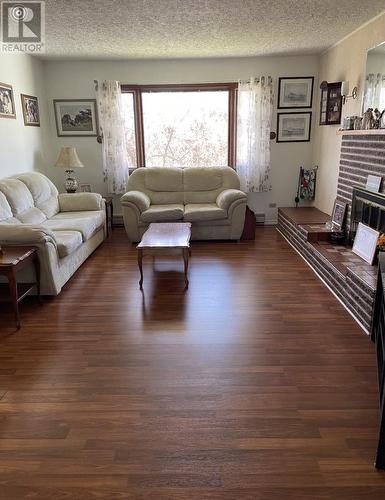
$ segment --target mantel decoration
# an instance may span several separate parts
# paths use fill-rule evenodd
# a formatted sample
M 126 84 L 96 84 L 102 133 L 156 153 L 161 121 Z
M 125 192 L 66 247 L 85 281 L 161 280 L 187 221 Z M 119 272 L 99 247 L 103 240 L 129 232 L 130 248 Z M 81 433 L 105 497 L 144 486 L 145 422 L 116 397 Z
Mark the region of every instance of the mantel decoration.
M 16 115 L 14 99 L 14 95 L 12 86 L 4 83 L 0 83 L 0 118 L 11 118 L 15 119 Z
M 57 130 L 57 135 L 61 137 L 67 136 L 90 137 L 96 137 L 98 133 L 98 127 L 96 107 L 96 99 L 55 99 L 54 104 L 55 115 Z
M 76 148 L 72 147 L 62 147 L 58 158 L 55 165 L 57 167 L 64 168 L 66 172 L 67 176 L 65 183 L 65 186 L 67 193 L 75 193 L 78 188 L 78 182 L 74 174 L 74 168 L 81 168 L 84 166 L 80 160 L 77 154 Z

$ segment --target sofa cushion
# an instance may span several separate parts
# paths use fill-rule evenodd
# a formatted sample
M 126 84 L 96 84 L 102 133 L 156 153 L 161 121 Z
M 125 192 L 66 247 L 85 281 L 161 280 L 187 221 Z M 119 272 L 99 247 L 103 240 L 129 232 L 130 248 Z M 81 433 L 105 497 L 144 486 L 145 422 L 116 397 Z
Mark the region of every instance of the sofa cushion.
M 208 168 L 186 168 L 183 173 L 184 177 L 184 191 L 210 191 L 222 188 L 223 181 L 222 176 L 222 171 L 215 168 L 206 167 Z
M 201 204 L 189 204 L 185 205 L 184 220 L 189 221 L 218 220 L 227 218 L 227 212 L 224 210 L 218 207 L 216 203 L 203 203 Z
M 8 224 L 17 225 L 21 225 L 21 221 L 13 217 L 10 217 L 10 218 L 3 220 L 0 221 L 0 224 Z
M 77 231 L 81 233 L 84 241 L 90 239 L 105 223 L 105 211 L 82 211 L 80 212 L 68 212 L 60 213 L 48 220 L 44 222 L 44 226 L 54 231 Z
M 17 218 L 21 223 L 26 224 L 39 224 L 43 223 L 46 219 L 45 215 L 39 208 L 35 207 L 30 207 L 32 208 L 28 209 L 21 213 L 17 214 Z
M 10 218 L 13 216 L 11 208 L 9 204 L 5 195 L 1 192 L 0 193 L 0 220 L 1 222 Z
M 87 219 L 91 219 L 95 220 L 98 227 L 100 227 L 105 224 L 106 215 L 104 210 L 98 210 L 86 211 L 80 210 L 82 211 L 64 212 L 60 212 L 51 219 L 54 220 L 60 220 Z
M 83 241 L 82 234 L 77 231 L 53 231 L 56 240 L 57 246 L 57 250 L 60 258 L 66 257 L 72 253 L 78 248 L 82 245 Z
M 8 178 L 0 182 L 0 190 L 5 196 L 12 210 L 12 214 L 18 218 L 18 215 L 28 210 L 34 206 L 34 201 L 31 193 L 25 184 L 21 181 L 15 178 Z
M 181 169 L 169 167 L 170 168 L 164 168 L 148 167 L 144 170 L 145 176 L 145 185 L 146 189 L 153 191 L 160 192 L 158 191 L 168 192 L 183 191 L 183 170 Z
M 42 211 L 48 219 L 59 212 L 58 193 L 57 189 L 54 185 L 48 178 L 41 174 L 36 172 L 31 172 L 29 173 L 21 174 L 17 176 L 17 179 L 23 182 L 31 193 L 34 201 L 34 205 Z
M 184 208 L 182 204 L 167 204 L 165 205 L 151 205 L 148 209 L 141 213 L 141 221 L 146 222 L 161 222 L 166 221 L 179 220 L 183 219 L 184 212 Z

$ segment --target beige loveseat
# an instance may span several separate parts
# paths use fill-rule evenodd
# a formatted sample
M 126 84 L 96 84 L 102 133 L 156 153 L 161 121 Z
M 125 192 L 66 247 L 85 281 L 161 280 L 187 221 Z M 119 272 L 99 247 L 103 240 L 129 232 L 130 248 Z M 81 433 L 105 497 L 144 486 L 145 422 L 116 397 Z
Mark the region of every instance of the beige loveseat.
M 243 230 L 247 197 L 240 189 L 239 177 L 231 167 L 189 168 L 146 168 L 138 169 L 131 174 L 127 185 L 128 191 L 121 199 L 125 228 L 130 242 L 138 242 L 150 223 L 154 222 L 187 221 L 192 223 L 192 239 L 199 240 L 236 240 L 240 238 Z
M 105 211 L 103 199 L 100 194 L 90 193 L 59 194 L 56 188 L 48 178 L 40 173 L 27 173 L 4 179 L 0 181 L 0 245 L 32 245 L 38 248 L 41 267 L 41 290 L 43 295 L 57 295 L 62 287 L 86 259 L 103 241 L 105 237 Z M 29 279 L 29 275 L 23 275 L 21 281 Z

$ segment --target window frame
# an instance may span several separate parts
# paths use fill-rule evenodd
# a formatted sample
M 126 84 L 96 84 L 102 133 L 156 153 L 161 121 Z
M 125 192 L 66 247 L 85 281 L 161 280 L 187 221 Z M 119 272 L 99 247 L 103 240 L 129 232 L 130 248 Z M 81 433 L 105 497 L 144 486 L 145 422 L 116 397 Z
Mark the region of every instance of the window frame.
M 237 115 L 237 92 L 238 82 L 231 82 L 229 83 L 211 83 L 189 84 L 159 84 L 141 85 L 121 84 L 121 93 L 133 93 L 134 111 L 137 168 L 146 167 L 145 149 L 142 93 L 155 92 L 188 92 L 211 91 L 228 91 L 228 166 L 235 168 L 236 163 Z

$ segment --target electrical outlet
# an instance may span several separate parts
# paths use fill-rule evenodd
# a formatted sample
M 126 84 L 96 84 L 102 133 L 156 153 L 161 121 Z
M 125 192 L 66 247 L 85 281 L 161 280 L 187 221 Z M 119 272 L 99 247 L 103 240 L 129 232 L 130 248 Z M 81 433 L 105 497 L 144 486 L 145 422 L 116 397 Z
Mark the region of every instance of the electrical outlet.
M 269 203 L 269 208 L 276 208 L 277 204 L 275 203 Z

